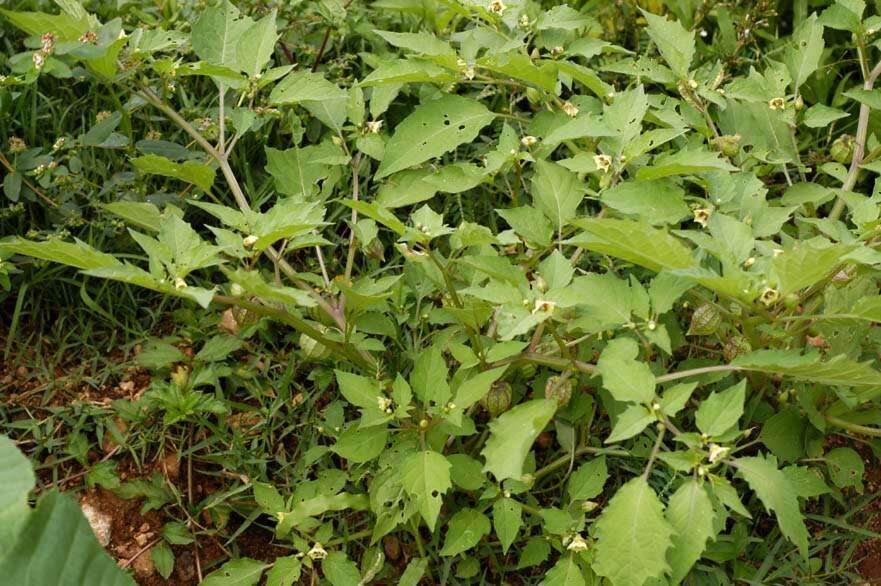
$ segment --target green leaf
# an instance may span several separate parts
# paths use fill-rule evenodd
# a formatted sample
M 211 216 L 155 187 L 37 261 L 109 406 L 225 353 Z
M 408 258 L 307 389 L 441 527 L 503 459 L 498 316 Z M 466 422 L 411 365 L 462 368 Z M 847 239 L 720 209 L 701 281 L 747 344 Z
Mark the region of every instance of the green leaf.
M 484 105 L 476 101 L 456 95 L 446 95 L 441 98 L 421 104 L 395 128 L 395 133 L 386 145 L 385 155 L 374 177 L 380 179 L 394 173 L 442 155 L 464 143 L 473 141 L 481 129 L 492 121 L 495 116 Z
M 860 495 L 863 491 L 862 479 L 865 471 L 865 465 L 860 454 L 851 448 L 845 447 L 840 447 L 831 450 L 824 455 L 827 465 L 829 476 L 835 486 L 839 488 L 854 487 Z
M 407 566 L 404 572 L 398 580 L 398 586 L 417 586 L 422 578 L 428 566 L 428 560 L 424 558 L 413 558 Z
M 60 585 L 78 585 L 82 583 L 80 579 L 87 576 L 89 586 L 134 586 L 134 580 L 116 565 L 115 561 L 100 546 L 78 504 L 70 496 L 51 491 L 41 498 L 36 507 L 28 516 L 12 548 L 0 560 L 0 573 L 5 583 L 26 586 Z
M 701 432 L 711 437 L 719 436 L 735 426 L 743 413 L 747 380 L 745 378 L 738 383 L 719 393 L 714 392 L 706 399 L 702 401 L 695 414 L 695 421 L 698 428 Z
M 782 462 L 792 462 L 803 456 L 804 452 L 806 420 L 800 415 L 798 408 L 792 407 L 780 411 L 769 418 L 763 423 L 761 432 L 758 439 Z
M 640 476 L 632 479 L 620 488 L 606 505 L 595 525 L 596 542 L 593 570 L 599 575 L 607 578 L 616 586 L 641 586 L 649 579 L 659 579 L 672 571 L 666 559 L 667 551 L 672 545 L 671 537 L 675 534 L 675 530 L 665 518 L 662 503 L 644 478 Z
M 348 93 L 333 83 L 325 79 L 322 74 L 308 71 L 302 71 L 290 74 L 277 84 L 270 93 L 269 100 L 271 104 L 280 105 L 288 105 L 297 104 L 301 105 L 325 124 L 336 131 L 340 130 L 346 117 L 349 97 Z
M 686 175 L 716 171 L 734 171 L 738 169 L 722 158 L 720 153 L 707 150 L 703 148 L 686 148 L 679 150 L 672 150 L 656 158 L 650 166 L 642 167 L 638 170 L 636 176 L 638 180 L 648 180 L 677 175 Z
M 159 542 L 151 548 L 150 553 L 153 563 L 158 573 L 167 581 L 174 569 L 175 560 L 174 555 L 170 547 L 164 542 Z
M 555 400 L 539 399 L 520 404 L 489 422 L 490 435 L 481 453 L 486 461 L 484 470 L 493 474 L 499 482 L 509 478 L 520 479 L 523 474 L 523 465 L 534 440 L 550 421 L 556 410 L 557 404 Z
M 443 547 L 440 552 L 440 556 L 454 556 L 464 552 L 477 545 L 482 537 L 489 534 L 491 529 L 490 520 L 483 514 L 471 508 L 462 508 L 453 515 L 448 524 Z
M 275 531 L 279 537 L 284 537 L 293 527 L 297 527 L 312 517 L 317 517 L 329 511 L 340 511 L 351 509 L 358 511 L 367 509 L 369 504 L 366 495 L 343 492 L 333 495 L 327 495 L 321 494 L 317 496 L 297 502 L 291 510 L 285 512 L 279 511 L 277 515 L 280 521 Z
M 158 232 L 160 225 L 162 214 L 154 204 L 146 202 L 122 201 L 100 204 L 107 211 L 122 218 L 127 222 L 141 228 L 154 232 Z
M 715 510 L 703 484 L 693 478 L 681 485 L 669 500 L 666 512 L 666 517 L 675 532 L 672 538 L 672 547 L 666 556 L 672 569 L 671 582 L 676 584 L 681 582 L 704 551 L 708 540 L 715 535 L 713 522 Z
M 84 242 L 77 240 L 73 243 L 64 242 L 59 240 L 52 240 L 37 242 L 14 237 L 0 241 L 0 252 L 20 254 L 84 269 L 119 266 L 119 262 L 112 256 L 96 250 Z
M 538 210 L 530 206 L 524 206 L 516 208 L 499 209 L 495 210 L 511 227 L 516 233 L 528 243 L 537 246 L 547 246 L 551 243 L 553 235 L 553 227 L 545 216 Z
M 634 216 L 653 225 L 675 224 L 690 214 L 684 199 L 685 191 L 670 180 L 659 179 L 650 181 L 629 181 L 620 183 L 614 187 L 603 191 L 601 195 L 601 202 L 621 213 Z
M 502 498 L 493 503 L 493 524 L 497 535 L 502 546 L 502 552 L 506 554 L 508 550 L 516 539 L 522 526 L 522 506 L 516 500 L 509 498 Z
M 668 21 L 665 17 L 642 11 L 648 25 L 647 31 L 650 37 L 655 44 L 669 66 L 680 79 L 688 79 L 688 72 L 695 50 L 694 32 L 685 30 L 678 21 Z
M 772 266 L 779 282 L 779 288 L 781 296 L 796 292 L 819 282 L 830 274 L 837 267 L 842 263 L 842 257 L 853 249 L 852 246 L 840 244 L 825 246 L 819 246 L 807 243 L 801 243 L 795 247 L 787 249 L 772 260 Z
M 656 271 L 663 269 L 684 269 L 697 265 L 692 258 L 690 249 L 679 240 L 664 230 L 657 229 L 642 221 L 612 219 L 606 218 L 591 218 L 578 220 L 574 223 L 586 231 L 570 239 L 566 243 L 626 260 Z
M 22 12 L 0 9 L 0 13 L 16 27 L 30 35 L 41 35 L 47 33 L 55 34 L 60 41 L 75 41 L 84 33 L 88 31 L 91 27 L 88 17 L 77 18 L 70 14 L 62 13 L 57 15 L 38 12 Z
M 448 373 L 446 364 L 440 347 L 432 346 L 431 348 L 422 352 L 416 359 L 410 381 L 416 396 L 425 404 L 432 403 L 445 406 L 451 396 L 451 392 L 448 381 Z
M 199 17 L 193 25 L 190 40 L 193 49 L 200 59 L 214 65 L 226 67 L 240 72 L 238 47 L 240 40 L 253 23 L 250 18 L 241 16 L 240 12 L 227 0 L 203 10 Z
M 348 559 L 344 551 L 335 551 L 328 554 L 321 564 L 322 572 L 332 586 L 351 586 L 359 584 L 361 577 L 360 572 L 354 562 Z
M 576 554 L 564 554 L 546 574 L 540 583 L 540 586 L 583 586 L 586 584 L 583 571 L 576 561 Z
M 350 461 L 354 463 L 364 463 L 376 458 L 385 449 L 389 431 L 384 427 L 376 427 L 360 428 L 356 426 L 351 426 L 341 434 L 338 440 L 331 450 Z
M 816 13 L 804 20 L 792 36 L 792 44 L 787 48 L 785 60 L 793 81 L 793 85 L 796 90 L 816 71 L 825 46 L 823 35 L 823 25 L 819 22 Z
M 206 576 L 200 586 L 252 586 L 258 583 L 264 570 L 268 567 L 268 564 L 248 558 L 238 558 L 227 562 L 217 570 Z
M 734 464 L 739 473 L 747 482 L 765 506 L 766 510 L 775 512 L 782 534 L 797 546 L 805 561 L 808 557 L 808 533 L 800 510 L 796 492 L 790 484 L 785 474 L 777 468 L 776 458 L 761 455 L 736 459 Z
M 393 46 L 411 51 L 418 54 L 442 57 L 455 57 L 455 51 L 448 42 L 440 40 L 433 34 L 428 32 L 406 33 L 389 31 L 375 30 L 374 32 Z
M 429 450 L 413 453 L 401 466 L 401 484 L 408 493 L 417 503 L 419 510 L 429 529 L 433 531 L 442 505 L 442 497 L 452 486 L 450 479 L 450 463 L 442 454 Z
M 178 179 L 187 183 L 193 184 L 205 191 L 209 191 L 214 182 L 215 172 L 213 168 L 208 165 L 189 160 L 179 163 L 158 155 L 150 154 L 132 158 L 131 163 L 142 173 L 159 175 Z
M 824 128 L 829 126 L 832 122 L 850 116 L 847 112 L 821 104 L 815 104 L 806 110 L 804 116 L 804 124 L 810 128 Z
M 378 381 L 357 375 L 336 370 L 334 370 L 340 391 L 350 404 L 366 409 L 376 410 L 378 404 L 377 399 L 381 397 L 382 393 Z
M 252 77 L 261 72 L 269 62 L 273 54 L 277 38 L 276 23 L 277 14 L 274 8 L 270 13 L 249 27 L 238 40 L 236 51 L 238 66 L 243 72 Z
M 567 486 L 567 493 L 572 501 L 579 500 L 589 500 L 594 498 L 601 494 L 604 486 L 609 476 L 607 469 L 606 460 L 605 456 L 600 456 L 580 465 L 570 477 Z
M 609 342 L 604 349 L 597 364 L 596 370 L 603 378 L 603 385 L 617 401 L 633 402 L 647 404 L 651 402 L 655 395 L 655 378 L 651 371 L 646 363 L 636 360 L 639 351 L 637 343 L 629 338 L 616 338 Z
M 292 586 L 299 581 L 301 573 L 301 563 L 299 559 L 294 556 L 289 556 L 285 557 L 280 557 L 276 558 L 271 569 L 266 574 L 266 586 Z
M 28 495 L 35 485 L 35 476 L 32 470 L 30 462 L 7 436 L 0 434 L 0 522 L 0 558 L 13 547 L 16 536 L 29 515 Z
M 570 221 L 575 215 L 584 195 L 576 175 L 558 164 L 540 160 L 535 163 L 536 171 L 531 183 L 533 199 L 535 206 L 544 213 L 558 231 Z
M 871 362 L 856 362 L 842 354 L 825 361 L 821 361 L 819 352 L 803 354 L 796 350 L 758 350 L 740 356 L 731 364 L 742 369 L 779 374 L 823 385 L 836 386 L 866 387 L 866 392 L 871 391 L 870 387 L 881 387 L 881 373 L 871 367 Z
M 604 443 L 612 443 L 622 441 L 630 438 L 639 434 L 651 423 L 657 419 L 652 412 L 642 405 L 630 405 L 616 418 L 614 427 L 610 435 Z

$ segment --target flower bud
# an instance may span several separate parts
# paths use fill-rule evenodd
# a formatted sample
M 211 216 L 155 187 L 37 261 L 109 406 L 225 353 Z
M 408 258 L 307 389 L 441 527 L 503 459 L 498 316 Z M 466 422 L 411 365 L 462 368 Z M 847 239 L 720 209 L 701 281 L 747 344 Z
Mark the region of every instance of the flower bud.
M 830 148 L 830 156 L 836 161 L 842 164 L 846 164 L 850 162 L 853 152 L 853 144 L 854 140 L 852 136 L 846 134 L 838 137 L 833 143 Z

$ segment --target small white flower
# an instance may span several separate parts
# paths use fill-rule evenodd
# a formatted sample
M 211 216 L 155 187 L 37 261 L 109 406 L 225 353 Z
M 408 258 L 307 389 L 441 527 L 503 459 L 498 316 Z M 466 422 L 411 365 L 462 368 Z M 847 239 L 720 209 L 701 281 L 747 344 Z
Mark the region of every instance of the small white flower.
M 527 148 L 531 147 L 537 142 L 537 138 L 530 135 L 528 135 L 521 138 L 521 145 Z
M 692 79 L 690 79 L 688 83 L 689 87 L 692 89 L 697 89 L 698 85 L 698 83 L 696 80 Z
M 784 109 L 786 105 L 785 99 L 781 97 L 776 97 L 769 100 L 768 104 L 770 109 L 777 110 Z
M 249 235 L 243 239 L 243 245 L 245 248 L 249 248 L 253 246 L 258 240 L 258 237 L 253 235 Z
M 317 560 L 324 559 L 327 555 L 327 551 L 323 548 L 322 543 L 316 542 L 311 549 L 307 552 L 307 556 L 313 560 Z
M 693 218 L 695 222 L 706 228 L 708 224 L 712 211 L 708 208 L 697 208 L 693 210 Z
M 611 168 L 612 160 L 611 156 L 602 154 L 598 154 L 593 157 L 594 162 L 598 170 L 604 173 L 608 172 Z
M 531 313 L 534 314 L 541 312 L 553 314 L 556 306 L 556 303 L 549 301 L 538 299 L 535 300 L 533 309 Z
M 186 282 L 183 278 L 179 277 L 177 277 L 174 282 L 174 287 L 179 290 L 182 290 L 187 288 L 188 286 Z
M 772 251 L 772 255 L 774 258 L 778 257 L 784 253 L 784 249 L 774 248 Z
M 731 447 L 726 447 L 713 443 L 709 444 L 709 462 L 713 463 L 720 459 L 724 457 L 731 451 Z
M 32 58 L 35 68 L 39 70 L 45 65 L 45 55 L 42 51 L 38 51 L 33 54 Z
M 522 28 L 528 28 L 530 25 L 530 20 L 528 16 L 529 15 L 524 14 L 520 17 L 519 22 L 519 26 Z
M 578 115 L 579 111 L 578 107 L 573 104 L 569 102 L 565 102 L 562 107 L 563 111 L 569 116 L 574 117 Z
M 744 269 L 748 269 L 754 265 L 756 261 L 756 257 L 748 257 L 743 263 L 743 267 Z
M 389 398 L 381 396 L 377 396 L 377 404 L 378 408 L 382 411 L 386 411 L 390 408 L 392 404 L 392 400 Z
M 770 306 L 777 302 L 780 298 L 780 294 L 778 290 L 774 288 L 765 287 L 760 295 L 760 300 L 765 306 Z
M 568 551 L 576 552 L 582 552 L 588 550 L 588 544 L 580 534 L 576 534 L 568 545 L 567 548 Z
M 367 121 L 365 125 L 369 133 L 375 134 L 379 133 L 383 125 L 383 120 L 375 120 L 371 121 Z
M 497 14 L 501 14 L 506 8 L 505 4 L 500 0 L 492 0 L 489 5 L 489 12 Z

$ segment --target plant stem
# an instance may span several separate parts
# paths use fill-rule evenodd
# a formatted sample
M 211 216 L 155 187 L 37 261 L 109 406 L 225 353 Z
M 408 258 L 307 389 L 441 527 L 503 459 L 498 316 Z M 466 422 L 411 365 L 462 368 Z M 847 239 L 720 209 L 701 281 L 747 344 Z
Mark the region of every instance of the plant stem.
M 858 123 L 853 155 L 848 174 L 842 186 L 842 191 L 848 192 L 852 191 L 856 183 L 864 154 L 871 108 L 863 102 L 860 106 Z M 881 72 L 881 61 L 870 72 L 864 83 L 864 90 L 872 90 L 874 83 Z M 837 220 L 844 210 L 845 200 L 839 195 L 829 215 L 830 219 Z
M 881 438 L 881 429 L 858 424 L 847 421 L 831 415 L 826 415 L 825 418 L 827 422 L 835 426 L 857 434 Z

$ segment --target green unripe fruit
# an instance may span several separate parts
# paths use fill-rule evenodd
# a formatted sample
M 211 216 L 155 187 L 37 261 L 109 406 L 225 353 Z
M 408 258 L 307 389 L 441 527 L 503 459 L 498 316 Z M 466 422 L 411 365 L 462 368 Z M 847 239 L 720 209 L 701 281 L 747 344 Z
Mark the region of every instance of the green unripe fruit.
M 853 137 L 849 135 L 842 135 L 834 141 L 830 148 L 830 156 L 836 161 L 842 164 L 850 162 L 853 152 Z
M 784 298 L 783 302 L 785 307 L 789 309 L 792 309 L 798 306 L 799 302 L 799 296 L 794 293 L 788 293 Z
M 519 369 L 519 373 L 523 378 L 527 380 L 531 380 L 535 375 L 537 371 L 537 366 L 533 363 L 527 363 L 522 365 Z
M 730 362 L 739 356 L 748 352 L 752 351 L 752 347 L 747 338 L 739 334 L 735 334 L 725 342 L 722 351 L 726 361 Z
M 480 404 L 488 413 L 493 418 L 497 417 L 502 413 L 508 410 L 512 399 L 512 387 L 509 382 L 501 381 L 496 381 L 491 387 L 485 396 L 480 399 Z
M 561 376 L 555 375 L 548 378 L 545 388 L 545 398 L 556 400 L 558 406 L 562 406 L 567 404 L 571 398 L 573 387 L 571 379 L 562 380 Z
M 689 335 L 710 335 L 716 332 L 721 322 L 721 315 L 718 310 L 714 305 L 708 303 L 704 303 L 696 309 L 693 314 L 688 332 Z
M 716 149 L 727 157 L 732 157 L 737 156 L 740 152 L 740 143 L 741 137 L 738 133 L 734 135 L 726 135 L 715 138 L 712 142 Z

